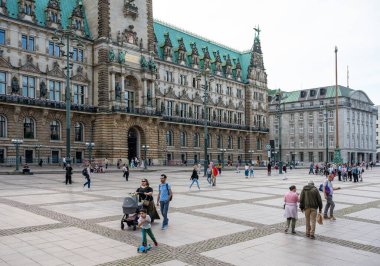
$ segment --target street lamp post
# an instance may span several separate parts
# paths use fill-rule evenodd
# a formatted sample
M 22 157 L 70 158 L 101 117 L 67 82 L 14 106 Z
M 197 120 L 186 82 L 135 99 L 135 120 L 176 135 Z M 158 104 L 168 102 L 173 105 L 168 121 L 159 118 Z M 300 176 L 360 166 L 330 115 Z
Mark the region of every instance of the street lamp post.
M 70 41 L 74 38 L 77 42 L 77 47 L 82 48 L 84 47 L 82 43 L 79 39 L 74 30 L 68 28 L 59 33 L 56 31 L 53 36 L 52 39 L 53 42 L 57 42 L 59 41 L 58 45 L 61 49 L 66 45 L 66 52 L 60 51 L 62 57 L 66 57 L 66 85 L 65 92 L 66 114 L 66 161 L 68 164 L 71 163 L 71 151 L 70 153 L 71 145 L 70 139 L 71 119 L 71 101 L 70 78 L 70 69 L 72 68 L 72 64 L 70 64 L 70 60 L 73 56 L 73 52 L 70 52 Z M 63 42 L 66 41 L 66 44 Z
M 92 150 L 95 145 L 95 143 L 91 142 L 86 142 L 85 144 L 88 150 L 89 156 L 89 163 L 91 166 L 92 160 Z
M 204 141 L 204 175 L 206 176 L 208 164 L 208 157 L 207 153 L 208 145 L 208 109 L 207 109 L 209 94 L 209 87 L 210 87 L 209 83 L 213 82 L 214 78 L 211 74 L 210 76 L 210 71 L 207 69 L 197 75 L 197 81 L 199 82 L 201 81 L 201 77 L 204 76 L 204 85 L 200 86 L 204 89 Z
M 142 147 L 144 150 L 144 170 L 147 170 L 147 149 L 151 148 L 147 145 L 142 145 Z
M 21 139 L 12 139 L 11 141 L 13 145 L 14 143 L 16 150 L 16 171 L 19 171 L 19 145 L 23 143 L 23 140 Z
M 40 150 L 42 146 L 41 144 L 36 144 L 35 147 L 37 151 L 37 162 L 39 165 L 40 157 Z
M 227 150 L 223 148 L 221 149 L 220 150 L 222 154 L 222 168 L 224 168 L 224 154 Z
M 280 89 L 276 94 L 276 98 L 277 106 L 276 104 L 277 113 L 276 115 L 278 119 L 279 125 L 279 133 L 278 137 L 279 141 L 278 162 L 279 170 L 279 174 L 282 174 L 282 163 L 281 154 L 282 150 L 281 137 L 281 133 L 282 129 L 281 124 L 281 117 L 283 109 L 282 111 L 281 108 L 281 101 L 282 95 L 280 91 Z

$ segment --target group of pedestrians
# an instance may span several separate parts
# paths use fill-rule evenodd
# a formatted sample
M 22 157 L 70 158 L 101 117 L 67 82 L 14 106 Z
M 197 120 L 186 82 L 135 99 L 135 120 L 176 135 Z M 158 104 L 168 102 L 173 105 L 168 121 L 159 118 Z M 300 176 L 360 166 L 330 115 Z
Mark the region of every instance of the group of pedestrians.
M 333 198 L 334 191 L 340 189 L 340 187 L 334 187 L 332 183 L 334 178 L 334 174 L 329 174 L 325 181 L 321 184 L 321 188 L 318 190 L 313 181 L 309 181 L 307 185 L 303 187 L 302 191 L 300 195 L 296 192 L 296 186 L 293 185 L 289 187 L 289 192 L 286 193 L 284 197 L 284 207 L 285 211 L 284 215 L 286 219 L 286 227 L 285 232 L 288 233 L 291 224 L 291 233 L 296 235 L 295 229 L 296 221 L 298 218 L 298 203 L 301 211 L 305 213 L 306 227 L 306 236 L 312 239 L 315 239 L 315 232 L 317 217 L 317 215 L 321 216 L 319 219 L 322 219 L 322 214 L 323 207 L 322 198 L 319 190 L 322 190 L 326 203 L 323 213 L 323 219 L 329 219 L 332 221 L 336 220 L 334 213 L 335 204 Z

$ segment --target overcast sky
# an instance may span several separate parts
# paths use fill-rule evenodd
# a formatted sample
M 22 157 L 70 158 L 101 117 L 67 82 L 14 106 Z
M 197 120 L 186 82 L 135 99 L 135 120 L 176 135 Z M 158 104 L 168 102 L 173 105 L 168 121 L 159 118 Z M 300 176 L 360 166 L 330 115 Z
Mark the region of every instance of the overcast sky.
M 347 87 L 347 66 L 349 66 L 349 86 L 354 89 L 359 89 L 365 91 L 375 104 L 380 105 L 380 0 L 236 0 L 232 1 L 222 0 L 153 0 L 154 8 L 154 17 L 217 42 L 241 51 L 251 49 L 254 33 L 253 26 L 260 25 L 261 30 L 261 39 L 264 61 L 268 76 L 268 88 L 280 88 L 285 91 L 304 89 L 335 84 L 335 64 L 334 47 L 338 45 L 338 83 Z

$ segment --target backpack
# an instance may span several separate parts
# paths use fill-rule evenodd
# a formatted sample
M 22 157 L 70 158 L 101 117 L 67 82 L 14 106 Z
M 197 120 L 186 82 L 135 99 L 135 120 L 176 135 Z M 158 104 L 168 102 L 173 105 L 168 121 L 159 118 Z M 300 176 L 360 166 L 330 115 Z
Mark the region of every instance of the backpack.
M 328 185 L 328 182 L 326 182 L 325 191 L 328 196 L 330 193 L 330 189 Z M 321 183 L 319 189 L 319 191 L 323 192 L 323 187 L 324 187 L 323 183 Z
M 82 175 L 86 177 L 88 175 L 87 168 L 84 168 L 82 171 Z
M 218 175 L 218 171 L 216 167 L 214 167 L 212 168 L 213 172 L 213 175 L 216 177 Z
M 173 197 L 173 191 L 169 196 L 169 201 L 172 201 Z M 166 185 L 166 189 L 167 189 L 169 195 L 169 188 L 167 183 L 164 185 Z M 160 192 L 161 183 L 159 186 L 159 190 Z

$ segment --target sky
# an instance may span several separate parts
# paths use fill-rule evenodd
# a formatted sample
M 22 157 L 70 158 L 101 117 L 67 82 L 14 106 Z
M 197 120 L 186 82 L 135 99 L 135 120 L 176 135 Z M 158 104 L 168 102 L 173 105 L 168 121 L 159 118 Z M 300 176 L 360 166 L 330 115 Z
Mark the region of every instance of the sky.
M 248 50 L 252 47 L 254 35 L 254 27 L 259 25 L 262 30 L 260 34 L 265 67 L 268 75 L 268 88 L 288 91 L 335 85 L 335 46 L 338 46 L 338 81 L 339 85 L 347 86 L 347 66 L 349 75 L 349 87 L 358 90 L 363 90 L 376 105 L 380 105 L 380 0 L 236 0 L 232 1 L 222 0 L 153 0 L 153 13 L 155 18 L 240 51 Z

